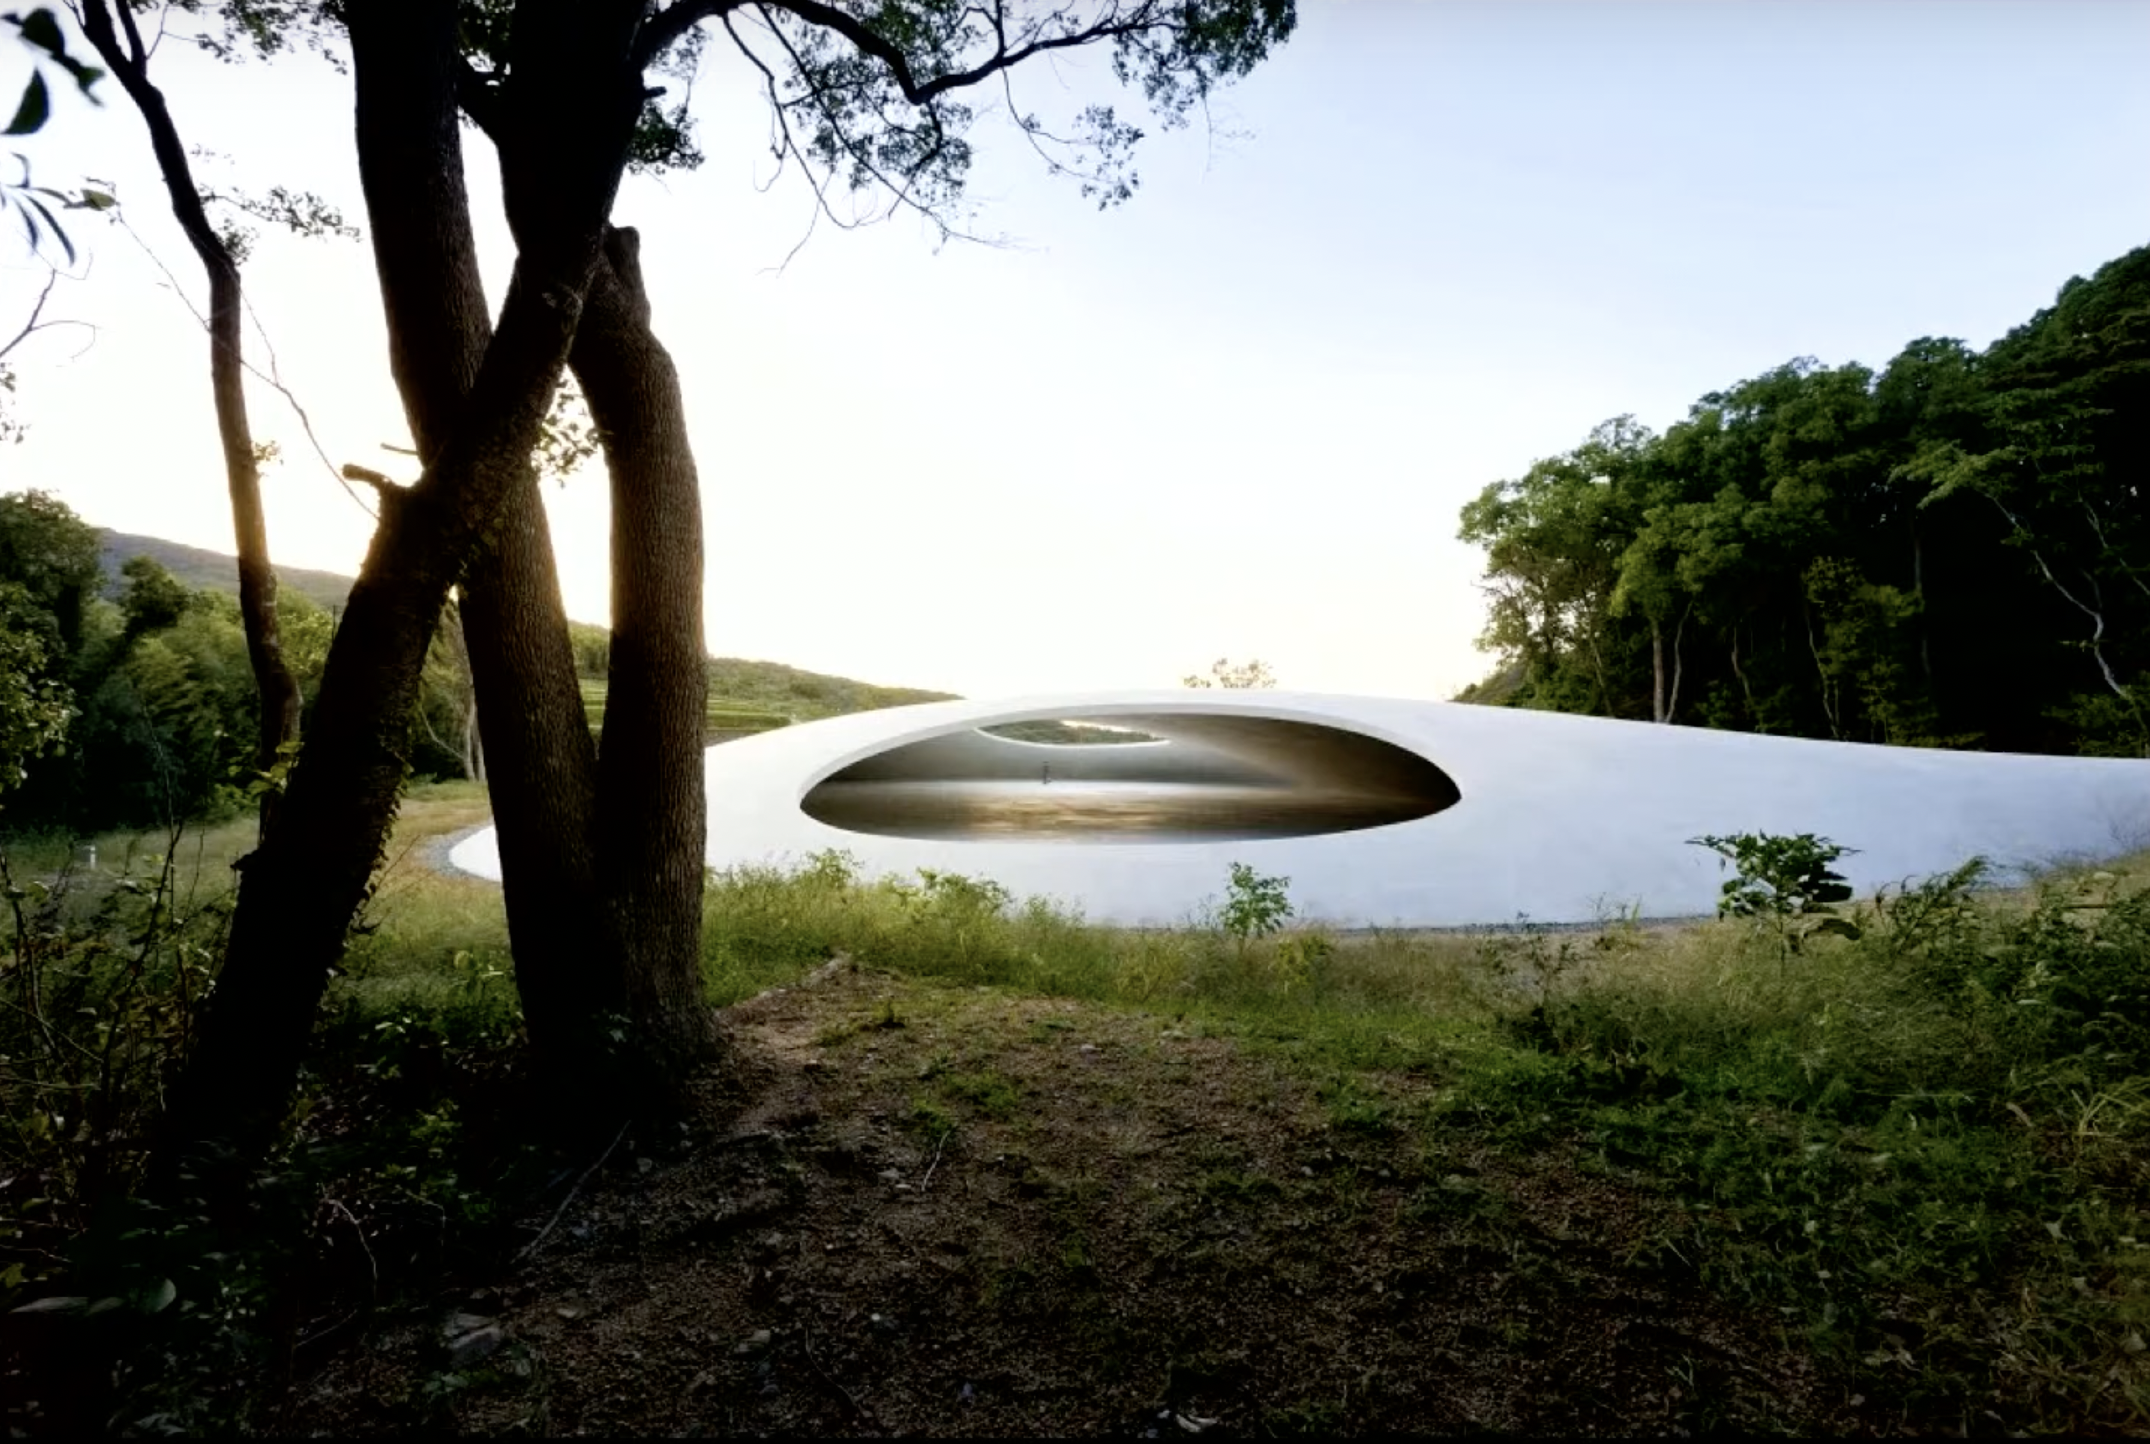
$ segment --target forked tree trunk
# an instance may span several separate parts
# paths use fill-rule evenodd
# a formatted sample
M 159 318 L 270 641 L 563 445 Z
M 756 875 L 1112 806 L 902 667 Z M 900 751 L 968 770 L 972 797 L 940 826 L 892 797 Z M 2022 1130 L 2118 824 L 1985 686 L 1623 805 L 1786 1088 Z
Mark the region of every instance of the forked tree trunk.
M 512 288 L 499 337 L 473 397 L 470 425 L 408 493 L 384 493 L 381 520 L 329 652 L 309 745 L 291 774 L 277 826 L 246 866 L 217 987 L 204 1011 L 193 1057 L 172 1095 L 152 1164 L 149 1193 L 168 1200 L 189 1195 L 187 1176 L 205 1174 L 204 1191 L 221 1196 L 276 1135 L 310 1037 L 315 1011 L 382 856 L 407 772 L 410 729 L 427 648 L 457 571 L 526 465 L 575 319 L 575 282 L 562 277 L 549 285 L 524 280 Z
M 514 280 L 455 430 L 408 493 L 384 492 L 380 522 L 327 659 L 312 737 L 290 780 L 278 826 L 246 867 L 217 988 L 206 1008 L 194 1055 L 174 1091 L 152 1159 L 149 1193 L 167 1201 L 189 1195 L 188 1174 L 209 1172 L 208 1192 L 225 1194 L 272 1139 L 281 1122 L 329 975 L 381 858 L 405 777 L 411 717 L 432 632 L 469 556 L 529 474 L 529 458 L 572 339 L 642 98 L 639 76 L 628 57 L 642 10 L 627 0 L 560 0 L 518 8 L 514 42 L 513 143 L 503 147 L 503 178 L 512 203 L 527 198 Z M 434 0 L 393 40 L 454 64 L 453 4 Z M 356 0 L 349 9 L 373 20 L 379 0 Z M 354 45 L 355 68 L 377 61 Z M 582 103 L 562 108 L 556 98 L 573 94 Z M 412 338 L 398 338 L 406 363 Z
M 533 1045 L 557 1074 L 583 1071 L 603 1049 L 606 1017 L 623 1013 L 637 1035 L 634 1051 L 672 1073 L 710 1055 L 715 1039 L 699 971 L 704 838 L 700 735 L 704 710 L 699 497 L 676 373 L 650 331 L 632 233 L 614 233 L 594 276 L 570 359 L 604 440 L 614 499 L 614 641 L 602 763 L 585 720 L 546 521 L 534 474 L 518 485 L 495 531 L 465 572 L 463 610 L 487 758 L 516 976 Z M 412 196 L 406 159 L 385 149 L 362 163 L 371 211 L 430 215 L 419 233 L 376 232 L 385 305 L 414 354 L 399 358 L 397 377 L 422 455 L 452 428 L 468 380 L 446 359 L 482 351 L 487 322 L 457 158 L 454 189 Z M 425 93 L 431 128 L 407 149 L 452 145 L 453 72 L 394 48 L 401 30 L 354 25 L 354 51 L 388 51 L 372 71 L 384 97 Z
M 301 712 L 301 690 L 282 657 L 277 608 L 277 579 L 271 564 L 260 492 L 259 463 L 247 413 L 244 378 L 242 285 L 236 261 L 207 218 L 186 152 L 162 92 L 147 78 L 148 55 L 125 0 L 115 3 L 125 40 L 114 30 L 114 9 L 104 0 L 85 0 L 79 11 L 86 37 L 118 79 L 146 123 L 176 219 L 206 272 L 209 286 L 208 322 L 212 389 L 234 526 L 242 621 L 259 703 L 254 765 L 264 774 L 275 768 L 284 745 L 297 739 Z M 262 793 L 260 823 L 264 839 L 274 825 L 279 795 L 272 788 Z
M 494 527 L 464 569 L 461 609 L 499 842 L 517 986 L 533 1046 L 561 1063 L 585 1054 L 604 1015 L 622 1004 L 594 864 L 596 758 L 581 702 L 536 474 L 526 460 Z M 459 71 L 453 7 L 428 0 L 384 0 L 354 10 L 349 28 L 358 69 L 359 155 L 391 340 L 391 364 L 420 456 L 430 461 L 450 440 L 468 402 L 491 332 L 465 189 L 456 94 Z
M 1671 724 L 1676 711 L 1681 678 L 1681 644 L 1685 621 L 1692 608 L 1692 603 L 1682 615 L 1673 639 L 1670 690 L 1668 697 L 1665 646 L 1660 620 L 1651 617 L 1651 634 L 1653 673 L 1653 721 L 1659 724 Z

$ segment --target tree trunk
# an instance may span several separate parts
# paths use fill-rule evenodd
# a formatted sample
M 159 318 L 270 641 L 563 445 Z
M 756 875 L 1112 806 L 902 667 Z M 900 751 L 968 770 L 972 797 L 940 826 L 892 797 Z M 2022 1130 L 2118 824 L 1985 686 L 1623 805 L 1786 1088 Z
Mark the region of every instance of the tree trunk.
M 1754 700 L 1749 679 L 1741 663 L 1739 644 L 1739 624 L 1735 622 L 1732 630 L 1730 656 L 1731 665 L 1740 684 L 1749 716 L 1758 732 L 1760 729 L 1759 715 Z
M 121 2 L 116 11 L 126 33 L 124 48 L 106 0 L 86 0 L 79 11 L 86 36 L 129 95 L 146 123 L 176 219 L 207 274 L 212 391 L 233 517 L 242 620 L 259 701 L 255 765 L 264 774 L 276 767 L 283 747 L 299 736 L 301 690 L 282 657 L 276 600 L 277 578 L 271 565 L 259 481 L 259 463 L 249 423 L 244 386 L 242 286 L 238 266 L 209 221 L 184 148 L 163 94 L 147 77 L 148 56 L 130 10 Z M 275 821 L 279 794 L 272 788 L 261 795 L 260 832 L 265 840 Z
M 475 695 L 474 684 L 464 715 L 464 740 L 463 765 L 466 777 L 482 785 L 487 785 L 486 766 Z
M 461 609 L 495 818 L 518 991 L 533 1048 L 562 1065 L 586 1055 L 604 1015 L 621 1008 L 594 864 L 596 763 L 576 681 L 538 481 L 526 459 L 496 525 L 464 570 Z M 350 30 L 358 70 L 359 158 L 374 238 L 394 373 L 419 454 L 430 461 L 446 445 L 463 413 L 491 332 L 463 179 L 453 7 L 424 0 L 383 0 L 354 10 Z
M 283 1117 L 328 976 L 383 853 L 406 771 L 410 721 L 429 640 L 460 572 L 506 503 L 529 478 L 529 458 L 576 327 L 641 100 L 640 77 L 628 57 L 642 8 L 621 1 L 519 5 L 514 39 L 513 144 L 503 147 L 503 174 L 511 194 L 545 188 L 517 236 L 519 255 L 501 318 L 452 435 L 408 492 L 384 487 L 380 522 L 328 656 L 312 737 L 291 776 L 277 827 L 245 869 L 222 972 L 204 1014 L 195 1053 L 176 1087 L 152 1161 L 150 1194 L 168 1201 L 188 1194 L 187 1175 L 209 1173 L 211 1195 L 224 1194 L 271 1141 Z M 426 52 L 442 71 L 454 67 L 454 9 L 448 0 L 417 6 L 423 25 L 381 38 Z M 426 97 L 398 96 L 383 107 L 360 108 L 360 147 L 368 144 L 367 123 L 402 109 L 430 110 Z M 407 4 L 353 3 L 354 32 Z M 370 71 L 381 51 L 354 46 L 354 69 Z M 415 337 L 393 342 L 404 365 L 412 362 Z
M 652 330 L 634 230 L 611 231 L 570 361 L 604 446 L 612 487 L 612 632 L 607 700 L 599 758 L 598 859 L 601 882 L 614 919 L 631 1018 L 640 1042 L 674 1074 L 710 1057 L 718 1042 L 701 975 L 702 900 L 705 884 L 706 826 L 703 759 L 707 685 L 702 615 L 703 554 L 699 487 L 676 368 Z
M 1608 679 L 1602 657 L 1597 629 L 1593 627 L 1587 636 L 1587 643 L 1593 663 L 1599 689 L 1599 710 L 1609 718 L 1615 715 Z
M 477 717 L 476 689 L 466 632 L 462 619 L 460 600 L 444 612 L 443 624 L 446 643 L 462 683 L 457 699 L 459 728 L 457 754 L 462 773 L 466 779 L 483 784 L 485 780 L 484 755 Z
M 576 314 L 568 281 L 543 286 L 522 282 L 511 291 L 502 329 L 472 406 L 473 426 L 408 493 L 385 492 L 379 526 L 330 650 L 308 747 L 292 772 L 276 828 L 248 861 L 215 992 L 205 1008 L 193 1057 L 172 1096 L 149 1182 L 153 1197 L 183 1197 L 189 1172 L 209 1174 L 208 1192 L 221 1195 L 272 1140 L 287 1104 L 326 983 L 381 858 L 406 775 L 409 731 L 427 648 L 458 567 L 526 464 Z
M 467 629 L 496 830 L 517 985 L 532 1046 L 556 1074 L 586 1063 L 601 1043 L 601 1024 L 627 1005 L 596 858 L 598 798 L 597 756 L 581 700 L 537 477 L 528 466 L 492 540 L 473 560 L 464 582 Z
M 638 1035 L 637 1051 L 672 1069 L 708 1056 L 715 1039 L 700 976 L 700 910 L 705 842 L 701 758 L 706 692 L 702 638 L 699 495 L 676 374 L 650 329 L 632 233 L 613 233 L 594 278 L 570 357 L 603 437 L 614 490 L 614 654 L 602 763 L 588 730 L 536 476 L 519 483 L 496 530 L 465 572 L 463 604 L 518 984 L 533 1044 L 557 1074 L 581 1074 L 602 1050 L 604 1017 L 624 1011 Z M 431 454 L 462 405 L 469 359 L 484 348 L 486 318 L 457 160 L 455 188 L 396 200 L 410 173 L 409 155 L 386 149 L 362 161 L 370 209 L 431 217 L 411 235 L 381 234 L 378 249 L 385 303 L 409 345 L 397 372 L 421 455 Z M 384 57 L 373 72 L 384 98 L 423 89 L 430 117 L 451 104 L 455 74 L 405 54 Z M 354 52 L 393 49 L 397 30 L 354 25 Z M 404 151 L 452 145 L 454 128 L 436 119 Z M 518 233 L 541 223 L 516 204 L 509 213 Z
M 1684 610 L 1673 639 L 1673 667 L 1670 691 L 1661 721 L 1666 724 L 1671 724 L 1676 713 L 1682 674 L 1682 660 L 1681 643 L 1684 633 L 1684 624 L 1693 609 L 1691 604 Z
M 1662 725 L 1667 719 L 1665 692 L 1665 670 L 1663 640 L 1660 620 L 1652 616 L 1650 622 L 1653 670 L 1652 721 Z
M 1802 608 L 1808 645 L 1816 666 L 1819 686 L 1819 699 L 1833 739 L 1843 740 L 1835 703 L 1836 683 L 1829 669 L 1824 663 L 1814 636 L 1812 625 L 1811 604 L 1802 593 Z

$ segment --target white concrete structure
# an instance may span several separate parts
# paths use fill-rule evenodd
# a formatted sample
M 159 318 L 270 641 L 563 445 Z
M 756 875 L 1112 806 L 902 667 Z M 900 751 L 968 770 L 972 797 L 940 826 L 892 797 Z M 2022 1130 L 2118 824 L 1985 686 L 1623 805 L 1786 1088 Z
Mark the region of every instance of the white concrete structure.
M 1582 922 L 1634 905 L 1648 918 L 1710 914 L 1724 875 L 1715 856 L 1687 841 L 1703 834 L 1813 832 L 1859 850 L 1837 865 L 1861 892 L 1948 869 L 1978 853 L 2007 868 L 2116 855 L 2150 841 L 2150 762 L 1949 752 L 1809 741 L 1448 703 L 1291 693 L 1178 690 L 923 704 L 803 724 L 711 748 L 707 756 L 710 866 L 798 861 L 823 848 L 848 850 L 873 874 L 933 868 L 995 879 L 1021 896 L 1054 896 L 1099 922 L 1179 923 L 1222 894 L 1231 862 L 1287 878 L 1300 915 L 1345 926 L 1453 926 L 1531 921 Z M 1045 718 L 1124 726 L 1159 741 L 1066 747 L 1003 739 L 979 728 Z M 497 847 L 489 830 L 452 850 L 456 867 L 498 878 Z

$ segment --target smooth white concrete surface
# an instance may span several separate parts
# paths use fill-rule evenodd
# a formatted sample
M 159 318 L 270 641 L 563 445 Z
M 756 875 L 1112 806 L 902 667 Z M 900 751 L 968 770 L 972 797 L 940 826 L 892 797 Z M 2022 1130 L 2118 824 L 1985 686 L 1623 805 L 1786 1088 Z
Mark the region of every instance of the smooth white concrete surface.
M 937 703 L 830 718 L 716 746 L 707 755 L 710 866 L 796 862 L 821 849 L 847 850 L 873 874 L 932 868 L 992 878 L 1017 893 L 1055 897 L 1096 920 L 1132 924 L 1179 923 L 1222 894 L 1231 862 L 1287 878 L 1300 915 L 1344 926 L 1458 926 L 1515 921 L 1581 922 L 1634 905 L 1648 918 L 1711 913 L 1724 875 L 1715 856 L 1686 842 L 1701 833 L 1817 833 L 1859 850 L 1837 866 L 1861 892 L 1943 871 L 1978 853 L 2006 868 L 2115 855 L 2150 842 L 2150 762 L 1934 751 L 1778 738 L 1438 702 L 1295 693 L 1174 690 Z M 801 801 L 857 764 L 834 788 L 870 783 L 974 791 L 990 832 L 1010 801 L 1042 807 L 1052 787 L 1122 788 L 1164 808 L 1166 832 L 1120 830 L 1108 820 L 1088 836 L 900 836 L 838 828 L 807 814 Z M 1410 820 L 1313 836 L 1222 836 L 1169 830 L 1177 796 L 1231 800 L 1220 788 L 1243 788 L 1288 803 L 1295 791 L 1447 803 Z M 1079 748 L 1020 743 L 978 734 L 977 727 L 1037 719 L 1112 721 L 1166 740 L 1156 743 Z M 489 829 L 452 850 L 455 866 L 497 879 L 497 845 Z M 1055 767 L 1059 783 L 1029 782 L 1030 759 Z M 1438 797 L 1433 775 L 1452 781 L 1453 799 Z

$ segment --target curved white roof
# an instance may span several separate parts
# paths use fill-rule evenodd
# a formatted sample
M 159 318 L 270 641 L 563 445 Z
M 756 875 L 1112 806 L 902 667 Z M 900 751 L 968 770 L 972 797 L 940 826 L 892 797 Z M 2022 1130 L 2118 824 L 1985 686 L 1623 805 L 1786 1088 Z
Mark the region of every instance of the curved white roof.
M 1232 862 L 1286 878 L 1300 916 L 1346 926 L 1455 926 L 1515 921 L 1583 922 L 1632 905 L 1651 918 L 1711 913 L 1724 875 L 1715 857 L 1686 840 L 1705 833 L 1815 833 L 1860 850 L 1836 865 L 1861 892 L 1952 868 L 1977 853 L 2005 867 L 2117 855 L 2150 840 L 2150 762 L 1958 752 L 1813 741 L 1440 702 L 1283 692 L 1172 689 L 937 703 L 840 716 L 716 746 L 707 755 L 710 866 L 798 861 L 823 848 L 849 851 L 872 873 L 938 869 L 994 879 L 1021 896 L 1053 896 L 1099 921 L 1141 925 L 1182 923 L 1223 891 Z M 1166 738 L 1165 743 L 1064 747 L 979 737 L 979 727 L 1044 719 L 1105 721 Z M 452 850 L 455 866 L 497 879 L 498 849 L 489 829 Z M 1302 836 L 1274 833 L 1372 820 L 1376 825 Z M 1267 821 L 1234 833 L 1241 812 Z

